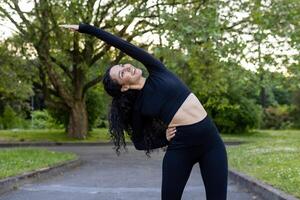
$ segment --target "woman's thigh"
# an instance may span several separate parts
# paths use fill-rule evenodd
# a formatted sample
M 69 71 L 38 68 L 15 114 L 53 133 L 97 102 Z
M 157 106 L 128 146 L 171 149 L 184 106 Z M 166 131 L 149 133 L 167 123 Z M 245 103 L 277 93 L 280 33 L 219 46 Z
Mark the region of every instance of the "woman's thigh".
M 214 146 L 210 151 L 204 153 L 201 157 L 199 161 L 199 163 L 200 169 L 204 184 L 206 192 L 206 199 L 209 200 L 226 200 L 227 195 L 228 167 L 227 154 L 226 149 L 224 144 L 220 142 L 219 144 Z
M 162 200 L 180 200 L 185 186 L 189 178 L 192 169 L 194 164 L 190 155 L 188 149 L 177 149 L 175 150 L 167 150 L 167 151 L 164 156 L 163 160 L 162 171 L 162 189 L 161 193 L 162 197 Z

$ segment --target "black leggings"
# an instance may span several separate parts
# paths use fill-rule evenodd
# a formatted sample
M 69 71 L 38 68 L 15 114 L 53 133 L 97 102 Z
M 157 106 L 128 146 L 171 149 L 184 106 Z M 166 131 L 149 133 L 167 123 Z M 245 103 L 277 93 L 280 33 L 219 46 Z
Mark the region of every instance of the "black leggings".
M 162 200 L 180 200 L 185 186 L 187 182 L 194 164 L 199 163 L 201 173 L 205 188 L 207 200 L 226 200 L 227 194 L 227 182 L 228 172 L 227 153 L 223 142 L 219 135 L 219 131 L 208 115 L 206 118 L 194 124 L 181 126 L 177 126 L 175 136 L 171 141 L 164 156 L 163 163 L 162 191 L 161 194 Z

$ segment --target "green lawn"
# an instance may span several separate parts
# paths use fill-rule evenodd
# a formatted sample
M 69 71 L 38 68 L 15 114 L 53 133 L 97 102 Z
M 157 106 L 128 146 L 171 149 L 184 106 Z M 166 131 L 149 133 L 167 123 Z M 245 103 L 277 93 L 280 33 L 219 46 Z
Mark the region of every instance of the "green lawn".
M 45 149 L 29 148 L 10 148 L 8 149 L 0 149 L 0 179 L 6 178 L 12 176 L 19 175 L 23 173 L 51 166 L 70 160 L 74 160 L 77 156 L 76 154 L 72 153 L 59 152 L 51 151 Z
M 58 130 L 54 129 L 52 130 L 14 130 L 16 131 L 8 130 L 1 130 L 0 133 L 0 142 L 35 142 L 39 141 L 48 142 L 97 142 L 99 141 L 106 142 L 110 140 L 107 129 L 95 129 L 91 132 L 89 134 L 87 138 L 83 140 L 77 139 L 73 139 L 69 138 L 63 130 Z
M 281 190 L 294 195 L 294 196 L 300 197 L 300 130 L 286 130 L 282 131 L 268 130 L 263 130 L 255 132 L 246 134 L 241 136 L 231 135 L 222 135 L 223 140 L 236 140 L 249 141 L 249 143 L 238 146 L 233 146 L 227 147 L 229 163 L 229 167 L 236 170 L 252 176 Z

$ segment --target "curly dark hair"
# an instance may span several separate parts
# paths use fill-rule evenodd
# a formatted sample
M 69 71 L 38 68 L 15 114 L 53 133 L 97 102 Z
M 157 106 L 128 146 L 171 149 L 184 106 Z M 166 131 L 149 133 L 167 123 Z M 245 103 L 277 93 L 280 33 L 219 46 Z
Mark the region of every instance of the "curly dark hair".
M 109 132 L 112 140 L 114 144 L 117 155 L 119 155 L 121 146 L 122 145 L 126 151 L 125 132 L 132 138 L 135 137 L 132 128 L 132 123 L 131 119 L 133 112 L 133 107 L 140 90 L 130 89 L 124 92 L 121 92 L 122 85 L 115 81 L 111 79 L 109 72 L 113 65 L 106 70 L 102 80 L 105 90 L 109 95 L 113 97 L 110 106 L 108 114 L 109 128 Z M 144 140 L 146 147 L 146 154 L 149 158 L 151 153 L 156 149 L 150 149 L 154 137 L 166 131 L 167 125 L 157 118 L 153 118 L 148 120 L 147 126 L 143 130 Z

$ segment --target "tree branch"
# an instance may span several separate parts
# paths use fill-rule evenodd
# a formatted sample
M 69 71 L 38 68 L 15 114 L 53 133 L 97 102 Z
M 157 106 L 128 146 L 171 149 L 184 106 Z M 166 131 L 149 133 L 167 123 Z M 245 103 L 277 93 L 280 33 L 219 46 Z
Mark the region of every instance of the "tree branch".
M 59 61 L 54 57 L 50 55 L 50 58 L 52 62 L 53 62 L 63 70 L 68 77 L 72 80 L 72 75 L 68 68 L 64 64 Z
M 12 0 L 12 1 L 14 5 L 14 7 L 10 7 L 14 10 L 16 10 L 19 16 L 26 25 L 28 29 L 29 28 L 31 24 L 25 16 L 21 10 L 18 4 L 18 1 L 14 0 Z
M 44 61 L 44 62 L 46 66 L 46 71 L 51 82 L 56 89 L 61 98 L 63 98 L 66 103 L 69 107 L 72 107 L 73 103 L 73 100 L 71 94 L 66 90 L 58 77 L 58 74 L 53 70 L 51 65 L 48 61 Z
M 6 10 L 1 7 L 0 6 L 0 10 L 4 15 L 5 16 L 11 21 L 20 32 L 24 35 L 26 35 L 26 33 L 23 28 L 19 25 L 20 24 L 16 22 Z
M 53 95 L 57 97 L 60 97 L 57 91 L 53 90 L 54 89 L 49 88 L 45 85 L 41 85 L 41 84 L 37 82 L 33 82 L 34 89 L 35 88 L 36 88 L 40 90 L 44 93 L 44 92 L 45 89 L 47 92 L 45 92 L 46 93 Z
M 83 96 L 87 91 L 87 90 L 98 83 L 102 80 L 102 76 L 97 76 L 97 77 L 86 84 L 85 85 L 83 88 L 82 96 L 83 98 Z
M 231 26 L 223 27 L 222 26 L 221 30 L 228 30 L 232 29 L 237 26 L 244 23 L 249 22 L 249 17 L 245 17 L 247 18 L 244 18 L 241 20 L 237 22 L 232 24 Z
M 111 46 L 109 45 L 105 45 L 105 48 L 97 54 L 93 56 L 93 57 L 89 63 L 87 64 L 90 66 L 91 66 L 96 62 L 103 56 L 104 56 L 106 52 L 110 49 Z

